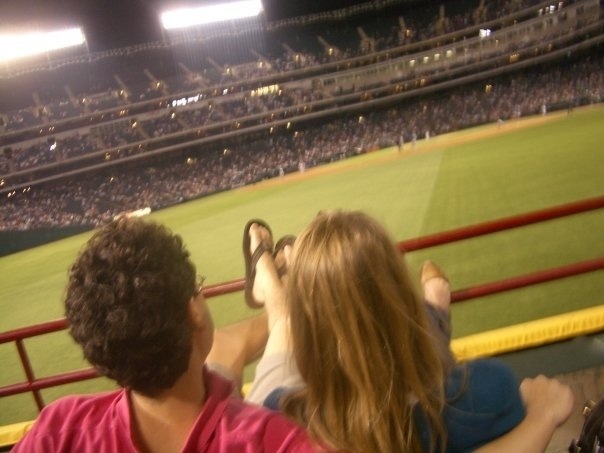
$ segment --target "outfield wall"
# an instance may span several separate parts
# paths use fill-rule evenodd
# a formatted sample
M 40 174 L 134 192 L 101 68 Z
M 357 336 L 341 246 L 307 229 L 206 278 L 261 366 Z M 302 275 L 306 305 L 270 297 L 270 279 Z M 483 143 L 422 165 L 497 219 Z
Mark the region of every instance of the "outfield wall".
M 88 231 L 94 228 L 93 226 L 70 226 L 68 227 L 44 228 L 32 230 L 18 231 L 0 231 L 0 257 L 21 251 L 61 239 Z

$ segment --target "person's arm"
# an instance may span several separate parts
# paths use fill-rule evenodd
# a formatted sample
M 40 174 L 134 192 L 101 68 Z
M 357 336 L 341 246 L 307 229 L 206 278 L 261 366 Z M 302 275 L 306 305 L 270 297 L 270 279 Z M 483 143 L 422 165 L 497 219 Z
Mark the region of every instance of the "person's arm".
M 574 396 L 570 388 L 556 380 L 540 375 L 533 379 L 524 379 L 521 384 L 520 390 L 526 409 L 526 415 L 522 422 L 509 432 L 477 449 L 476 453 L 500 453 L 512 451 L 516 453 L 535 453 L 545 451 L 555 430 L 570 416 L 574 403 Z

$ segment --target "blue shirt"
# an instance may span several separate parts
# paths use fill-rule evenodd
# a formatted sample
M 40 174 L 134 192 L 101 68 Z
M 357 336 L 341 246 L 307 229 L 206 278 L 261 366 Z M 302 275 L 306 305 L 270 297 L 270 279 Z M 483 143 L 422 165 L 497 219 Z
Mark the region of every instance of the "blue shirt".
M 456 366 L 447 377 L 445 384 L 445 394 L 447 403 L 443 411 L 443 420 L 447 434 L 447 453 L 457 453 L 470 452 L 510 431 L 525 417 L 524 406 L 519 391 L 519 384 L 511 369 L 496 359 L 478 359 Z M 415 421 L 426 451 L 429 449 L 430 429 L 423 417 L 417 412 Z M 278 387 L 264 400 L 264 406 L 279 411 L 279 399 L 289 391 L 284 387 Z

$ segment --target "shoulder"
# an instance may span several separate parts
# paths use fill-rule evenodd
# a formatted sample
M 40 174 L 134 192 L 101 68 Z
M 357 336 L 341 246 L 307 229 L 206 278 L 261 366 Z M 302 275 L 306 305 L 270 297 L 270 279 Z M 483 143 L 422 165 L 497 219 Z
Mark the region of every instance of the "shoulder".
M 223 427 L 227 427 L 229 432 L 228 437 L 241 440 L 248 444 L 256 444 L 254 451 L 315 451 L 307 434 L 303 428 L 287 418 L 279 412 L 269 410 L 263 407 L 250 404 L 240 400 L 233 399 L 229 404 L 224 414 Z
M 126 440 L 129 441 L 128 418 L 124 418 L 121 405 L 127 410 L 127 402 L 121 400 L 127 398 L 122 390 L 92 395 L 69 396 L 60 399 L 45 407 L 38 416 L 32 428 L 15 447 L 15 451 L 61 451 L 69 450 L 90 451 L 103 445 L 122 445 L 113 443 L 112 439 L 119 442 L 120 434 L 124 434 Z
M 122 395 L 122 391 L 116 391 L 90 395 L 75 395 L 63 397 L 48 405 L 42 410 L 37 418 L 34 426 L 40 429 L 43 427 L 51 427 L 55 424 L 64 425 L 73 420 L 77 420 L 82 421 L 83 416 L 86 421 L 93 421 L 98 417 L 104 416 L 108 407 L 117 403 Z
M 244 402 L 242 399 L 233 397 L 228 384 L 221 376 L 206 372 L 206 381 L 209 385 L 210 395 L 193 435 L 191 446 L 195 445 L 194 451 L 198 451 L 201 446 L 207 451 L 244 451 L 305 452 L 316 451 L 304 429 L 278 412 L 272 411 L 260 406 Z

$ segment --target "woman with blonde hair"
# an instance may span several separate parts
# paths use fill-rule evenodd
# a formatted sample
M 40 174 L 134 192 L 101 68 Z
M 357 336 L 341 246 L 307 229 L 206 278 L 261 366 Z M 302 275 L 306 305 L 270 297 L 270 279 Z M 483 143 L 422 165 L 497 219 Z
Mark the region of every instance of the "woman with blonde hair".
M 509 447 L 541 446 L 549 431 L 540 437 L 525 430 L 504 436 L 522 421 L 525 413 L 522 394 L 511 371 L 497 361 L 481 360 L 458 366 L 450 354 L 447 334 L 436 330 L 448 313 L 441 300 L 424 302 L 416 290 L 404 260 L 387 233 L 379 223 L 362 212 L 335 212 L 319 213 L 296 240 L 294 246 L 275 252 L 275 260 L 280 252 L 290 260 L 285 286 L 278 277 L 272 255 L 261 251 L 251 265 L 255 277 L 249 281 L 251 296 L 265 303 L 269 320 L 270 337 L 248 399 L 282 411 L 304 426 L 325 449 L 364 452 L 470 451 L 482 446 L 488 451 L 504 451 Z M 270 229 L 259 220 L 246 227 L 244 234 L 250 237 L 249 250 L 271 250 Z M 441 285 L 439 298 L 448 297 L 448 280 L 432 266 L 433 276 L 422 278 L 424 286 Z M 552 426 L 562 422 L 573 396 L 563 392 L 565 404 L 553 409 Z M 548 382 L 550 392 L 561 389 Z
M 444 398 L 443 369 L 435 348 L 422 300 L 416 293 L 402 258 L 379 225 L 360 213 L 356 214 L 322 214 L 301 234 L 290 270 L 287 294 L 294 358 L 307 386 L 287 396 L 283 402 L 283 410 L 297 419 L 306 419 L 312 435 L 338 448 L 350 451 L 391 451 L 394 444 L 403 451 L 423 451 L 420 439 L 414 431 L 414 407 L 421 407 L 435 435 L 443 436 L 441 414 Z

